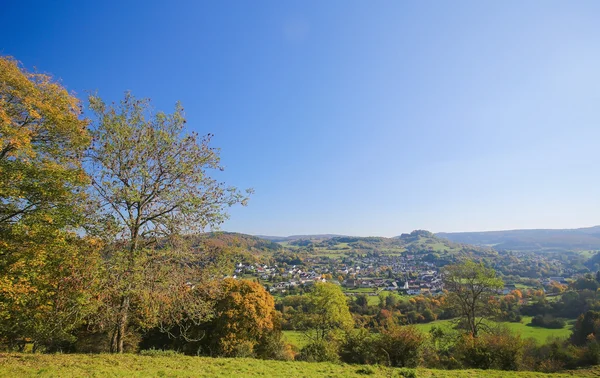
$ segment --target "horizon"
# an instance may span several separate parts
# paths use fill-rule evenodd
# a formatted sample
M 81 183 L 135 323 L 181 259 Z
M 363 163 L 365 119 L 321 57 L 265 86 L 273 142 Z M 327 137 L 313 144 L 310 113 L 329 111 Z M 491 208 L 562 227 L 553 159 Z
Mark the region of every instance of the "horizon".
M 330 235 L 344 237 L 380 237 L 391 238 L 398 237 L 403 234 L 408 234 L 414 231 L 427 231 L 433 233 L 434 235 L 441 234 L 477 233 L 503 232 L 522 231 L 571 231 L 583 229 L 600 228 L 600 223 L 599 225 L 595 225 L 579 227 L 565 228 L 538 228 L 516 229 L 500 229 L 486 230 L 464 231 L 433 231 L 426 229 L 414 229 L 410 231 L 403 232 L 393 235 L 361 235 L 343 234 L 324 232 L 320 232 L 301 234 L 296 233 L 287 235 L 252 234 L 246 234 L 248 235 L 258 237 L 281 238 L 287 238 L 295 236 L 305 236 Z M 244 233 L 231 230 L 216 230 L 213 232 L 218 232 L 237 233 L 244 234 Z M 214 231 L 208 231 L 209 233 Z
M 191 1 L 168 4 L 152 1 L 110 2 L 77 4 L 25 1 L 2 4 L 0 17 L 6 30 L 20 30 L 0 35 L 0 54 L 13 56 L 28 69 L 51 73 L 84 102 L 87 91 L 95 91 L 107 101 L 119 100 L 128 89 L 136 96 L 151 98 L 156 109 L 171 112 L 177 100 L 183 102 L 190 131 L 215 134 L 212 146 L 220 148 L 225 171 L 213 175 L 229 185 L 256 190 L 247 207 L 235 207 L 222 229 L 253 235 L 315 234 L 314 230 L 330 230 L 339 235 L 397 236 L 395 230 L 419 229 L 464 232 L 493 230 L 578 228 L 600 223 L 598 157 L 600 84 L 599 3 L 591 1 L 570 2 L 548 1 L 485 3 L 466 1 L 442 4 L 382 2 L 377 4 L 354 2 L 275 2 L 206 4 Z M 22 14 L 28 14 L 28 28 L 22 28 Z

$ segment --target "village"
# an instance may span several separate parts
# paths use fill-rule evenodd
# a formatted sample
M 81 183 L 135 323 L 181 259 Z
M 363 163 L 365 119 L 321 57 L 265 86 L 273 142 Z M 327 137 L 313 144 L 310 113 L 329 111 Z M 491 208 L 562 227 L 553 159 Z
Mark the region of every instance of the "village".
M 254 263 L 236 263 L 233 278 L 249 278 L 257 280 L 267 288 L 272 294 L 282 296 L 300 293 L 316 282 L 330 282 L 340 286 L 347 296 L 353 296 L 360 294 L 375 296 L 384 291 L 395 292 L 404 295 L 439 295 L 443 293 L 444 286 L 441 270 L 443 264 L 429 261 L 423 254 L 368 254 L 364 255 L 346 256 L 337 259 L 325 256 L 314 256 L 303 259 L 302 264 L 291 265 L 281 261 L 271 265 Z M 536 286 L 543 287 L 554 281 L 564 285 L 571 275 L 572 269 L 560 269 L 566 276 L 556 275 L 529 280 Z M 516 288 L 514 283 L 506 282 L 502 293 L 507 294 Z M 558 260 L 548 259 L 553 266 L 563 265 Z M 536 259 L 547 260 L 536 255 Z
M 341 286 L 345 293 L 350 296 L 362 293 L 369 295 L 376 295 L 383 291 L 393 291 L 409 295 L 430 294 L 434 295 L 442 293 L 443 283 L 437 266 L 430 262 L 423 261 L 413 255 L 398 256 L 394 255 L 380 255 L 351 258 L 346 257 L 340 260 L 317 256 L 305 259 L 304 265 L 295 265 L 279 264 L 269 265 L 237 263 L 233 277 L 249 276 L 259 280 L 270 292 L 279 294 L 294 293 L 301 287 L 306 287 L 316 282 L 331 282 Z

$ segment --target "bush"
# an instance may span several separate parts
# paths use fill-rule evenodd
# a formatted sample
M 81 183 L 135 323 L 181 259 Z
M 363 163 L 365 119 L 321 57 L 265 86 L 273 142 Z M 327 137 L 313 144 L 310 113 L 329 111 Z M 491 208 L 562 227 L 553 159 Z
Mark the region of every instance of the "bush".
M 272 331 L 263 336 L 255 348 L 256 357 L 264 359 L 287 360 L 294 360 L 294 355 L 291 345 L 287 343 L 283 340 L 281 331 Z
M 535 326 L 552 329 L 561 329 L 565 327 L 566 323 L 563 319 L 555 318 L 550 315 L 537 315 L 533 317 L 530 324 L 533 326 Z
M 581 350 L 565 341 L 557 338 L 549 339 L 547 343 L 532 350 L 527 352 L 529 354 L 533 354 L 538 363 L 536 369 L 537 370 L 545 372 L 554 372 L 566 368 L 575 368 L 578 366 L 581 359 Z
M 451 329 L 446 329 L 434 326 L 430 329 L 429 336 L 423 348 L 422 358 L 424 362 L 423 365 L 429 368 L 448 369 L 457 369 L 461 367 L 460 362 L 456 359 L 455 352 L 455 348 L 457 340 L 459 337 L 459 331 Z
M 523 344 L 519 336 L 515 336 L 506 330 L 497 330 L 496 332 L 483 334 L 478 337 L 474 337 L 471 335 L 465 335 L 460 339 L 456 346 L 456 354 L 458 359 L 462 362 L 465 367 L 483 369 L 517 370 L 521 364 L 523 352 Z
M 600 362 L 600 344 L 595 340 L 591 340 L 583 349 L 581 354 L 580 361 L 580 365 L 598 365 Z
M 340 346 L 340 357 L 343 362 L 354 364 L 374 364 L 383 361 L 377 350 L 378 348 L 376 336 L 371 334 L 369 331 L 363 328 L 349 331 L 346 335 Z
M 304 346 L 297 357 L 298 360 L 310 362 L 339 362 L 339 357 L 336 343 L 329 341 L 326 340 L 322 341 L 314 341 Z
M 417 378 L 417 374 L 415 370 L 413 369 L 406 368 L 402 368 L 397 372 L 399 372 L 399 376 L 402 378 Z
M 361 368 L 360 368 L 355 372 L 358 374 L 366 375 L 370 375 L 375 374 L 375 370 L 373 368 L 366 366 Z
M 388 329 L 382 330 L 380 338 L 378 342 L 382 357 L 386 360 L 385 362 L 392 366 L 399 367 L 415 367 L 419 364 L 422 350 L 421 347 L 426 338 L 425 335 L 413 326 L 393 326 Z

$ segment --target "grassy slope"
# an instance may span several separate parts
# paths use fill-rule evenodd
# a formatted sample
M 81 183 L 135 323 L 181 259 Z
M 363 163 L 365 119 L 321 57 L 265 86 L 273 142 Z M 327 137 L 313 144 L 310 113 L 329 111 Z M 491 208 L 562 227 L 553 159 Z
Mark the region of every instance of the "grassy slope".
M 0 358 L 0 377 L 146 377 L 150 376 L 157 377 L 358 377 L 365 375 L 361 369 L 371 371 L 370 377 L 399 377 L 400 370 L 382 367 L 367 367 L 356 365 L 321 363 L 267 361 L 251 359 L 215 359 L 211 358 L 178 356 L 172 357 L 154 357 L 134 355 L 44 355 L 20 354 L 2 354 Z M 515 372 L 468 370 L 445 371 L 425 369 L 417 369 L 417 376 L 429 378 L 438 377 L 460 378 L 469 377 L 558 377 L 597 377 L 600 373 L 600 367 L 590 370 L 582 370 L 549 375 L 531 372 Z

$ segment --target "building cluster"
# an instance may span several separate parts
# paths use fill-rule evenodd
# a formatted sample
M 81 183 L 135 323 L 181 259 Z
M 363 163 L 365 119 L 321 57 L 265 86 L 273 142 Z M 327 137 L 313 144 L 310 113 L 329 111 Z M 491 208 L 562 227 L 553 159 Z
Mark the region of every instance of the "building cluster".
M 289 266 L 285 264 L 267 265 L 263 264 L 238 263 L 234 272 L 236 277 L 251 277 L 259 279 L 272 293 L 279 292 L 283 293 L 302 285 L 308 285 L 318 282 L 331 282 L 341 285 L 350 296 L 357 289 L 373 289 L 368 291 L 372 295 L 382 291 L 394 291 L 410 295 L 427 294 L 437 294 L 442 292 L 443 284 L 439 269 L 435 264 L 425 261 L 414 255 L 368 255 L 359 257 L 344 257 L 338 260 L 325 257 L 317 256 L 305 259 L 304 265 L 293 265 Z

